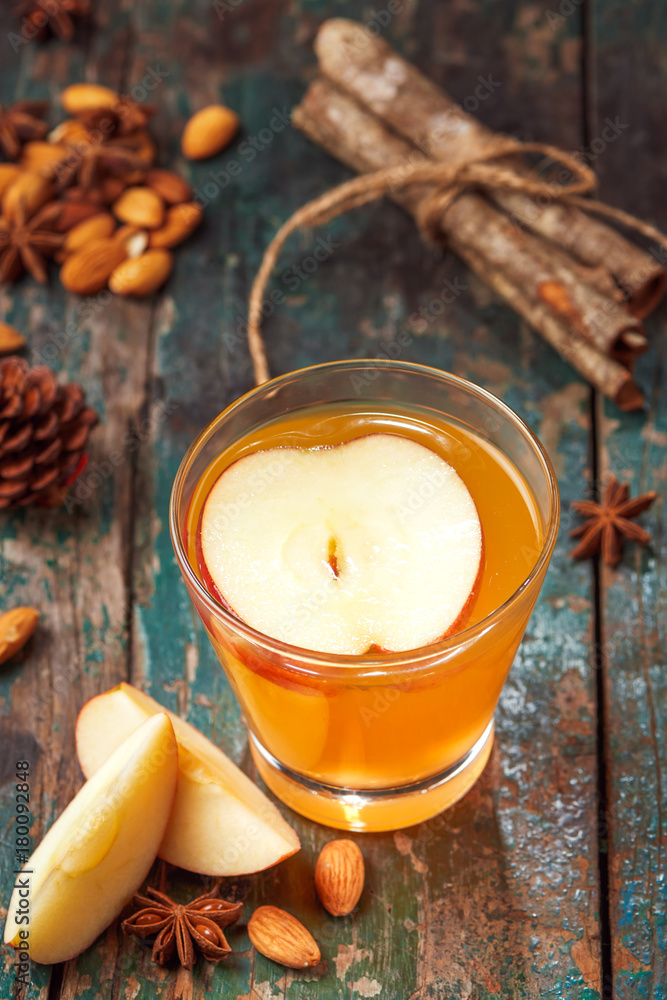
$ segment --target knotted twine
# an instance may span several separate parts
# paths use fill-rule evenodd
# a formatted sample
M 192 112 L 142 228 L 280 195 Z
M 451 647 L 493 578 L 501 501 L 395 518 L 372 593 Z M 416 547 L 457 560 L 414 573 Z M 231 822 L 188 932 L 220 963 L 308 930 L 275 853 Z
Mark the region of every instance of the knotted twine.
M 427 241 L 442 241 L 443 235 L 440 223 L 444 212 L 462 192 L 474 190 L 490 193 L 497 191 L 514 191 L 580 208 L 588 212 L 604 215 L 667 247 L 667 237 L 661 231 L 626 212 L 585 196 L 596 190 L 597 182 L 594 172 L 573 155 L 551 145 L 542 143 L 524 143 L 507 136 L 498 136 L 486 143 L 484 152 L 469 158 L 455 166 L 433 161 L 403 164 L 361 175 L 333 188 L 302 206 L 280 228 L 268 246 L 250 292 L 248 323 L 248 343 L 257 385 L 269 380 L 270 376 L 261 326 L 263 298 L 266 286 L 284 243 L 296 229 L 321 225 L 346 212 L 413 185 L 430 184 L 434 187 L 420 202 L 416 223 Z M 532 175 L 521 173 L 497 161 L 527 153 L 538 154 L 567 168 L 574 179 L 566 185 L 555 184 Z

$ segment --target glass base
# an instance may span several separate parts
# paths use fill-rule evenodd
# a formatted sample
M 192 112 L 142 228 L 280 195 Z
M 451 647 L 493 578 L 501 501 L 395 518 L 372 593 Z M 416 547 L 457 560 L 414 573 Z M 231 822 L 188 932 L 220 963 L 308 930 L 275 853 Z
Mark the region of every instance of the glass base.
M 472 786 L 481 774 L 489 758 L 494 738 L 493 719 L 478 741 L 462 760 L 446 770 L 419 782 L 404 786 L 356 791 L 316 782 L 283 766 L 261 745 L 253 734 L 249 732 L 249 743 L 253 758 L 263 780 L 276 796 L 292 809 L 310 819 L 325 825 L 346 830 L 375 832 L 393 830 L 411 826 L 433 817 L 459 800 Z

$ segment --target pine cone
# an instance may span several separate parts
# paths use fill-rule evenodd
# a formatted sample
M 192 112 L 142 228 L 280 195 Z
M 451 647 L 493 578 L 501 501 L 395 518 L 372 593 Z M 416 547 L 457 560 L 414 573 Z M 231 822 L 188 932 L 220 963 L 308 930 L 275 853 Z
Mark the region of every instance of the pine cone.
M 63 502 L 67 486 L 79 472 L 90 431 L 98 421 L 98 414 L 85 404 L 85 393 L 77 383 L 59 385 L 54 372 L 48 366 L 42 365 L 31 368 L 24 359 L 13 356 L 0 361 L 0 508 L 35 503 L 53 505 Z

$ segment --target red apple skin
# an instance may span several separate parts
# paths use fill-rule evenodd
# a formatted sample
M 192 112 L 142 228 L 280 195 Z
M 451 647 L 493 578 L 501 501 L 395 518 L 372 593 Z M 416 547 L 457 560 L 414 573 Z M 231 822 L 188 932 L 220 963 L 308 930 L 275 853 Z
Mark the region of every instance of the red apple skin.
M 201 578 L 205 588 L 214 599 L 228 612 L 241 620 L 224 598 L 211 576 L 204 558 L 202 540 L 202 526 L 203 510 L 202 512 L 196 534 L 195 547 L 197 564 Z

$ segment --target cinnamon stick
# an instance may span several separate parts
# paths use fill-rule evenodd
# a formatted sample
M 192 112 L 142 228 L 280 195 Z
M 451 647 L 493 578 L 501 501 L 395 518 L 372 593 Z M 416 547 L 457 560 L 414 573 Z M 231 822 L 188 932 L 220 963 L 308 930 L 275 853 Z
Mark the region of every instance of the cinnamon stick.
M 602 354 L 581 338 L 575 335 L 542 304 L 534 302 L 518 287 L 512 284 L 502 271 L 489 272 L 486 263 L 473 252 L 467 252 L 466 263 L 482 280 L 488 284 L 518 313 L 534 328 L 538 330 L 546 341 L 591 384 L 614 402 L 623 410 L 633 410 L 643 407 L 644 399 L 629 370 L 621 364 Z
M 363 24 L 343 19 L 330 19 L 322 25 L 315 41 L 321 72 L 428 156 L 455 164 L 483 152 L 496 134 L 467 113 L 413 65 L 402 58 L 382 39 L 368 31 Z M 548 239 L 588 267 L 606 269 L 614 278 L 627 301 L 628 310 L 637 317 L 645 317 L 657 306 L 665 290 L 667 273 L 657 260 L 602 222 L 575 207 L 553 202 L 543 206 L 521 192 L 498 191 L 492 197 L 518 224 Z
M 648 347 L 641 324 L 599 287 L 599 269 L 586 268 L 551 248 L 535 235 L 517 230 L 507 215 L 496 208 L 483 196 L 465 192 L 443 214 L 442 229 L 453 249 L 465 258 L 465 247 L 473 248 L 491 269 L 504 269 L 513 283 L 523 288 L 533 300 L 546 302 L 557 316 L 603 353 L 622 361 L 633 358 Z M 389 166 L 427 161 L 426 157 L 403 139 L 395 135 L 378 119 L 327 81 L 319 80 L 312 84 L 302 107 L 308 102 L 311 120 L 321 113 L 327 117 L 330 126 L 341 116 L 357 142 L 363 143 L 363 157 L 357 162 L 345 161 L 361 173 Z M 414 185 L 396 197 L 414 214 L 425 194 Z M 299 111 L 293 121 L 299 126 Z M 330 151 L 337 155 L 335 146 Z
M 574 366 L 598 389 L 626 410 L 642 406 L 643 399 L 628 370 L 616 361 L 606 356 L 576 329 L 571 329 L 571 317 L 563 315 L 556 298 L 560 290 L 572 291 L 578 281 L 569 275 L 565 286 L 561 281 L 563 266 L 560 260 L 553 266 L 543 241 L 531 234 L 519 233 L 507 218 L 480 195 L 466 193 L 457 198 L 443 213 L 441 224 L 449 245 L 486 281 L 490 284 Z M 327 81 L 317 79 L 310 86 L 301 103 L 293 112 L 293 123 L 307 135 L 349 166 L 362 173 L 426 158 L 409 143 L 391 131 L 385 124 Z M 392 198 L 414 215 L 418 215 L 420 202 L 431 192 L 428 185 L 414 185 L 394 193 Z M 582 281 L 579 294 L 589 302 L 593 299 L 603 311 L 616 304 Z M 553 281 L 553 287 L 545 296 L 544 284 L 547 279 Z

